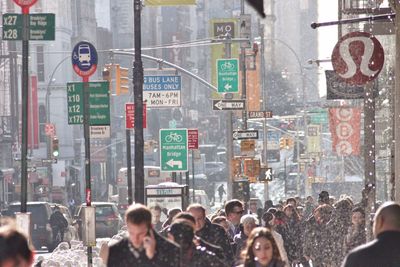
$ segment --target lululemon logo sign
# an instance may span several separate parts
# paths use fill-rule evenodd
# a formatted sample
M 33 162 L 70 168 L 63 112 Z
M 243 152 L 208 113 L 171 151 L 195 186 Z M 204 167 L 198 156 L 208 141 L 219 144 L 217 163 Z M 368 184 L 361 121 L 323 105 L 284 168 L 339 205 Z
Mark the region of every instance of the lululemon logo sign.
M 339 78 L 340 78 L 347 83 L 353 85 L 362 85 L 376 78 L 383 66 L 384 60 L 384 52 L 381 44 L 375 37 L 368 33 L 364 32 L 353 32 L 348 34 L 347 34 L 340 39 L 334 48 L 331 59 L 333 67 Z

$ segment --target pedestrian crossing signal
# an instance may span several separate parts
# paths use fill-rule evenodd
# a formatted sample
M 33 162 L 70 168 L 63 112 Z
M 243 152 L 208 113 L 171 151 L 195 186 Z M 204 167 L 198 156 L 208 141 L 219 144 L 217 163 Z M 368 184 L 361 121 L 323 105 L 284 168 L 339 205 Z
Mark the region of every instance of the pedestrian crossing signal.
M 262 168 L 260 174 L 259 178 L 259 182 L 271 182 L 273 179 L 273 172 L 272 168 Z

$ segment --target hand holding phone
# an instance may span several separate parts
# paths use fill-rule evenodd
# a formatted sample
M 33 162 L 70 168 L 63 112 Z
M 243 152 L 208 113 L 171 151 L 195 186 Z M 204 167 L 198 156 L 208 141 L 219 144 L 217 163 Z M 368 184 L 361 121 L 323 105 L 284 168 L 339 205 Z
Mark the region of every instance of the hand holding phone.
M 150 259 L 151 259 L 154 257 L 155 253 L 156 241 L 152 229 L 149 229 L 148 234 L 144 237 L 143 242 L 143 246 L 146 252 L 146 256 Z

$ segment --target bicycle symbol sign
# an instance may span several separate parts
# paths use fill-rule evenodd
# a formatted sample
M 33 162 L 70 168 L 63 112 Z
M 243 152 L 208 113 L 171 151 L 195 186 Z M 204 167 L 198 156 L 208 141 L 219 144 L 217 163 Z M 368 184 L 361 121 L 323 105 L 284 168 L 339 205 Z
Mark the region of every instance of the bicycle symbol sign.
M 187 129 L 160 129 L 160 159 L 161 171 L 167 171 L 165 172 L 174 171 L 187 171 L 188 165 L 187 166 L 188 152 L 188 133 Z
M 217 83 L 218 93 L 237 93 L 239 88 L 238 87 L 238 63 L 239 65 L 238 59 L 217 59 L 217 78 L 218 76 Z

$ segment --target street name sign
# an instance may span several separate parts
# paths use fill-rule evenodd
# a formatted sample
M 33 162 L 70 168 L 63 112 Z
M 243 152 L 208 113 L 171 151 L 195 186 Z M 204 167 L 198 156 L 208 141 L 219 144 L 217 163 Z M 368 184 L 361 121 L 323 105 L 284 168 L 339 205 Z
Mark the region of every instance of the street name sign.
M 29 40 L 55 40 L 55 14 L 47 13 L 41 13 L 37 14 L 29 14 Z M 22 40 L 23 28 L 23 23 L 22 14 L 14 13 L 3 14 L 3 19 L 2 40 Z
M 249 119 L 260 118 L 272 118 L 272 111 L 249 111 L 248 113 L 248 117 Z
M 188 129 L 160 129 L 160 157 L 161 171 L 167 172 L 174 171 L 187 171 L 188 169 L 187 163 L 188 159 Z
M 218 93 L 237 93 L 239 90 L 238 84 L 239 76 L 239 63 L 238 59 L 217 59 L 217 83 Z
M 241 130 L 237 131 L 233 131 L 233 135 L 232 136 L 234 140 L 252 139 L 258 139 L 258 130 Z
M 83 124 L 84 118 L 83 119 L 84 113 L 83 109 L 84 105 L 84 85 L 87 84 L 90 93 L 89 98 L 89 112 L 90 116 L 89 123 L 91 125 L 110 125 L 110 115 L 109 82 L 93 82 L 85 83 L 79 82 L 67 83 L 67 92 L 68 114 L 68 124 Z
M 152 108 L 173 107 L 177 107 L 181 106 L 181 87 L 182 89 L 181 80 L 181 76 L 175 75 L 153 76 L 155 75 L 148 76 L 144 76 L 143 91 L 143 100 L 146 101 L 147 107 Z
M 245 100 L 213 100 L 213 110 L 244 110 L 245 108 Z
M 103 139 L 110 138 L 110 126 L 90 126 L 90 138 L 95 139 Z

